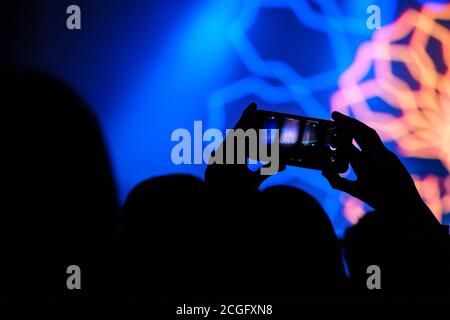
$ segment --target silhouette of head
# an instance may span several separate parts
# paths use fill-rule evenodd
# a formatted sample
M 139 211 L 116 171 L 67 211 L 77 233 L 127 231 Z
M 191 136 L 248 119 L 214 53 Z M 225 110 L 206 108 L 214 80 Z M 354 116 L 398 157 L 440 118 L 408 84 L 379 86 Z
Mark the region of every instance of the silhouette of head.
M 202 242 L 209 239 L 202 238 L 201 227 L 207 224 L 202 208 L 202 201 L 205 197 L 203 182 L 195 177 L 184 175 L 170 175 L 148 179 L 136 186 L 128 196 L 123 209 L 123 221 L 125 245 L 125 285 L 132 294 L 157 297 L 172 297 L 176 295 L 183 295 L 182 291 L 189 287 L 188 282 L 195 287 L 195 275 L 199 270 L 194 267 L 198 265 L 195 256 L 202 253 Z
M 283 282 L 289 296 L 306 297 L 321 297 L 342 295 L 345 287 L 345 276 L 338 241 L 331 223 L 328 217 L 318 202 L 311 196 L 305 192 L 294 187 L 282 186 L 266 188 L 262 193 L 262 200 L 261 209 L 266 231 L 260 235 L 271 249 L 274 268 Z
M 24 72 L 2 75 L 2 81 L 6 93 L 3 99 L 4 106 L 2 120 L 4 155 L 3 175 L 8 189 L 4 204 L 11 208 L 7 218 L 7 232 L 3 234 L 11 245 L 8 249 L 12 255 L 19 255 L 29 263 L 19 260 L 11 264 L 12 269 L 24 262 L 27 267 L 42 265 L 42 272 L 49 277 L 32 275 L 26 276 L 20 275 L 21 279 L 14 279 L 19 283 L 23 282 L 23 287 L 16 284 L 17 290 L 26 293 L 28 289 L 39 291 L 31 294 L 38 294 L 46 287 L 51 295 L 66 290 L 66 269 L 69 264 L 86 264 L 95 251 L 102 252 L 115 235 L 116 194 L 105 148 L 97 122 L 81 100 L 70 88 L 49 76 L 38 73 Z M 42 278 L 42 284 L 32 284 Z M 89 291 L 90 285 L 85 285 L 85 292 Z
M 419 224 L 414 221 L 413 212 L 406 212 L 407 217 L 396 211 L 375 211 L 367 213 L 358 223 L 347 230 L 344 241 L 346 256 L 349 268 L 352 287 L 359 297 L 382 298 L 389 298 L 394 297 L 401 298 L 410 297 L 417 298 L 450 296 L 450 284 L 448 278 L 448 271 L 450 267 L 450 242 L 447 235 L 443 235 L 437 229 L 435 233 L 430 230 L 423 232 L 427 228 L 421 219 Z M 373 265 L 379 267 L 381 290 L 368 290 L 367 281 L 372 274 L 367 272 L 367 268 Z

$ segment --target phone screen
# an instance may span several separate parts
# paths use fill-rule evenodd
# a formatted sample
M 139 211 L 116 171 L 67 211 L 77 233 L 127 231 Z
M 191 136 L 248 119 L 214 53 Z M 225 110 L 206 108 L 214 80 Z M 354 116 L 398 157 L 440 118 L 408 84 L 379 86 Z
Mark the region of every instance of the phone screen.
M 343 145 L 344 138 L 340 133 L 333 121 L 310 118 L 272 112 L 264 111 L 259 111 L 259 127 L 267 130 L 265 136 L 263 136 L 264 143 L 269 144 L 273 143 L 277 133 L 274 129 L 279 129 L 279 139 L 280 157 L 286 164 L 317 169 L 321 169 L 329 162 L 335 162 L 339 157 L 340 150 L 339 146 Z M 348 162 L 344 161 L 340 170 L 342 172 L 346 170 L 348 166 Z

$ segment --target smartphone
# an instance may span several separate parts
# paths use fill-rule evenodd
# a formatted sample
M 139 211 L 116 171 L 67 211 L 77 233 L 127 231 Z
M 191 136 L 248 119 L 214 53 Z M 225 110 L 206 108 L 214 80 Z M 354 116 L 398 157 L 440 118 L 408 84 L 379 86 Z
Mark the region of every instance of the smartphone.
M 347 155 L 352 142 L 336 125 L 334 121 L 299 116 L 268 111 L 256 110 L 255 128 L 262 129 L 266 129 L 266 134 L 262 136 L 262 145 L 272 143 L 276 137 L 276 131 L 272 129 L 277 129 L 278 133 L 280 161 L 288 165 L 322 170 L 329 162 L 333 163 L 338 172 L 342 173 L 348 170 L 349 163 Z

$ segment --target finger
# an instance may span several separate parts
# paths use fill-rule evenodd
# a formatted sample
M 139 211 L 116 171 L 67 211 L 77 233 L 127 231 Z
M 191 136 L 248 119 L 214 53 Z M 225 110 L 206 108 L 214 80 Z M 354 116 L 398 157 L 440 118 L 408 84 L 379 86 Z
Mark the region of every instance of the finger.
M 356 174 L 357 175 L 364 170 L 363 156 L 361 151 L 352 144 L 349 151 L 349 160 L 352 167 Z
M 331 187 L 338 190 L 346 192 L 352 195 L 355 193 L 356 189 L 356 182 L 354 181 L 349 180 L 340 176 L 335 170 L 331 169 L 323 169 L 322 174 L 328 181 Z
M 252 122 L 254 112 L 257 110 L 257 105 L 254 103 L 250 103 L 245 109 L 242 114 L 240 118 L 235 126 L 235 128 L 239 128 L 246 129 L 251 127 L 251 120 Z
M 257 110 L 257 106 L 256 103 L 253 102 L 249 104 L 246 108 L 243 113 L 244 115 L 255 111 Z
M 331 116 L 341 128 L 351 136 L 356 141 L 363 151 L 368 151 L 372 150 L 377 149 L 384 146 L 379 136 L 376 131 L 372 128 L 361 122 L 356 119 L 352 118 L 341 113 L 334 111 Z

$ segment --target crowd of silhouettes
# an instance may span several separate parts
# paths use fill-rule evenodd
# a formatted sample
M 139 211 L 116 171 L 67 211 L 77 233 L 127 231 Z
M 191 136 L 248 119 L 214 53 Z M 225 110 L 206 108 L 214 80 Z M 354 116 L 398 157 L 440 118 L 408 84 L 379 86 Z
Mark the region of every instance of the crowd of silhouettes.
M 375 131 L 357 120 L 335 112 L 331 117 L 359 144 L 350 151 L 350 163 L 357 176 L 355 182 L 342 178 L 330 164 L 322 173 L 333 188 L 346 192 L 370 205 L 375 210 L 367 214 L 354 226 L 349 228 L 341 242 L 336 236 L 330 220 L 319 203 L 305 191 L 289 186 L 275 186 L 260 190 L 260 185 L 266 177 L 244 165 L 212 164 L 207 167 L 203 180 L 187 175 L 170 175 L 151 178 L 142 182 L 131 191 L 123 206 L 119 207 L 106 148 L 97 121 L 81 99 L 67 86 L 49 76 L 31 72 L 5 72 L 1 74 L 2 100 L 2 154 L 3 206 L 1 222 L 0 243 L 2 254 L 0 296 L 4 298 L 43 298 L 66 299 L 101 298 L 206 299 L 287 299 L 346 298 L 371 299 L 420 297 L 443 298 L 450 296 L 450 244 L 448 228 L 440 224 L 422 200 L 410 175 L 397 157 L 385 147 Z M 82 290 L 68 290 L 66 283 L 68 265 L 78 265 L 82 272 Z M 368 290 L 366 282 L 368 265 L 378 265 L 381 270 L 382 290 Z M 244 110 L 236 128 L 245 128 L 257 106 L 252 104 Z

